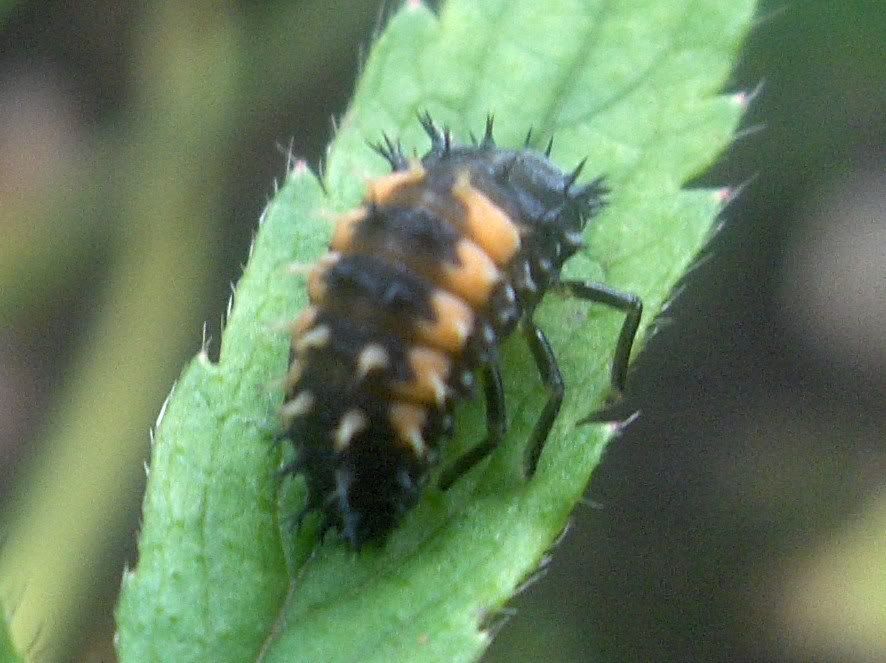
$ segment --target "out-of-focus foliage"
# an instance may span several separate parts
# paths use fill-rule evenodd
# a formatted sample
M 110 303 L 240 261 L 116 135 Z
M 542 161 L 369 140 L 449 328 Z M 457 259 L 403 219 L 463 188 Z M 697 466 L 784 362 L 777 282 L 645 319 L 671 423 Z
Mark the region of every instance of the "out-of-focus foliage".
M 0 663 L 17 663 L 22 660 L 15 648 L 13 644 L 12 639 L 8 630 L 8 624 L 4 607 L 0 602 Z
M 781 611 L 785 632 L 794 649 L 813 660 L 853 660 L 878 661 L 886 650 L 886 543 L 886 490 L 873 501 L 870 508 L 852 520 L 846 529 L 798 562 L 787 583 Z

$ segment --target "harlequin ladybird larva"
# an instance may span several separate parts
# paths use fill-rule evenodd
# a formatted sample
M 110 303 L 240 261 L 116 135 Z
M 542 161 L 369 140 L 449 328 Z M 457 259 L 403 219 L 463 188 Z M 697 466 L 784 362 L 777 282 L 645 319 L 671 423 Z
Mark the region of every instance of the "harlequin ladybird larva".
M 561 266 L 583 246 L 583 230 L 605 203 L 602 177 L 580 186 L 576 182 L 584 162 L 567 174 L 549 159 L 550 150 L 506 149 L 495 146 L 490 116 L 483 139 L 468 145 L 453 144 L 449 130 L 440 131 L 427 113 L 419 118 L 433 145 L 422 159 L 411 160 L 387 137 L 373 148 L 390 163 L 393 173 L 370 182 L 363 205 L 337 219 L 329 251 L 308 273 L 310 306 L 293 325 L 292 356 L 282 414 L 285 436 L 296 445 L 296 458 L 282 472 L 305 475 L 309 496 L 305 511 L 321 510 L 324 528 L 336 527 L 354 548 L 384 537 L 416 502 L 430 469 L 437 463 L 439 441 L 450 431 L 453 404 L 475 392 L 475 375 L 481 374 L 486 404 L 487 436 L 441 473 L 440 486 L 445 488 L 491 452 L 505 435 L 506 415 L 501 370 L 496 351 L 502 340 L 518 329 L 527 341 L 548 397 L 528 442 L 526 475 L 531 477 L 563 399 L 564 383 L 549 341 L 532 317 L 545 292 L 553 290 L 619 309 L 627 314 L 613 356 L 611 382 L 617 393 L 623 390 L 630 352 L 643 309 L 639 298 L 599 284 L 560 280 Z

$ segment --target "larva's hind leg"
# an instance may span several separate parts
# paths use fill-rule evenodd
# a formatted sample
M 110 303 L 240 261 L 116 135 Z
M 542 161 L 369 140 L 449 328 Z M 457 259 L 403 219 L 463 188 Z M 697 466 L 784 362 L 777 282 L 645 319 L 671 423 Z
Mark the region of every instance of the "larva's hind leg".
M 530 318 L 521 323 L 521 330 L 526 339 L 534 359 L 544 386 L 548 394 L 548 399 L 536 423 L 529 440 L 525 471 L 527 477 L 531 477 L 535 472 L 542 450 L 562 404 L 565 390 L 563 379 L 556 357 L 545 334 Z
M 439 483 L 439 487 L 444 490 L 448 489 L 456 480 L 467 472 L 496 448 L 504 437 L 507 429 L 507 422 L 503 387 L 500 366 L 496 364 L 489 364 L 483 370 L 484 393 L 486 404 L 487 434 L 485 440 L 466 452 L 461 456 L 450 466 L 443 471 Z

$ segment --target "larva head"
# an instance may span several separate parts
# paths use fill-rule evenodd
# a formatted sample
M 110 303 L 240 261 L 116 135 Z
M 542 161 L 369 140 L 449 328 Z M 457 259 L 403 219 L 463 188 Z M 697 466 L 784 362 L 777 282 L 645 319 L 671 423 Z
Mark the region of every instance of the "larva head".
M 530 149 L 517 151 L 498 150 L 494 158 L 495 164 L 493 169 L 497 179 L 509 193 L 518 208 L 519 217 L 525 222 L 562 235 L 581 233 L 589 219 L 605 204 L 604 198 L 606 191 L 601 178 L 585 185 L 575 184 L 586 162 L 580 162 L 571 172 L 564 172 L 543 153 Z

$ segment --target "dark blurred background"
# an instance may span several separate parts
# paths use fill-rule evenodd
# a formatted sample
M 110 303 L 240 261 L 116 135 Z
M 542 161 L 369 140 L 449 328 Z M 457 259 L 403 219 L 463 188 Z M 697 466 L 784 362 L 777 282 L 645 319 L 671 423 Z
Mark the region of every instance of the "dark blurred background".
M 712 259 L 693 274 L 631 376 L 632 403 L 643 415 L 610 449 L 545 576 L 511 604 L 516 612 L 487 654 L 488 661 L 886 661 L 886 151 L 886 12 L 881 1 L 765 1 L 727 90 L 760 90 L 750 107 L 742 137 L 701 184 L 750 183 L 725 213 L 725 226 L 708 251 Z M 346 109 L 361 55 L 380 19 L 379 2 L 327 0 L 187 4 L 0 0 L 0 533 L 0 594 L 19 634 L 41 630 L 29 648 L 41 660 L 112 661 L 113 605 L 124 563 L 132 564 L 150 426 L 169 387 L 206 334 L 217 340 L 230 283 L 238 278 L 257 219 L 284 168 L 287 149 L 317 164 L 332 133 L 330 118 Z

